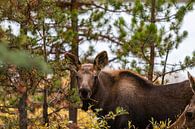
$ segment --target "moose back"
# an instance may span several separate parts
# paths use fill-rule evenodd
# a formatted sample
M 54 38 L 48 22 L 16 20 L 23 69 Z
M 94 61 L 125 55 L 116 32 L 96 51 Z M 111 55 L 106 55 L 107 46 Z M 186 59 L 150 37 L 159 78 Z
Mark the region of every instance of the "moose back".
M 189 102 L 193 95 L 193 93 L 190 87 L 189 81 L 186 81 L 178 83 L 161 86 L 154 85 L 149 81 L 138 75 L 128 70 L 107 70 L 103 69 L 108 63 L 108 59 L 107 52 L 103 51 L 96 56 L 92 64 L 81 64 L 78 58 L 72 54 L 68 53 L 65 54 L 65 58 L 68 58 L 72 64 L 71 65 L 72 69 L 76 74 L 79 92 L 80 97 L 83 103 L 82 109 L 87 111 L 90 105 L 92 105 L 92 110 L 95 111 L 95 109 L 102 109 L 102 111 L 97 113 L 99 117 L 104 116 L 111 111 L 115 112 L 116 107 L 121 107 L 126 110 L 130 114 L 120 115 L 114 120 L 107 121 L 109 125 L 111 129 L 123 129 L 128 127 L 128 121 L 131 121 L 133 125 L 134 125 L 140 129 L 144 129 L 148 125 L 151 118 L 153 118 L 158 121 L 168 119 L 175 120 L 176 116 L 181 113 Z

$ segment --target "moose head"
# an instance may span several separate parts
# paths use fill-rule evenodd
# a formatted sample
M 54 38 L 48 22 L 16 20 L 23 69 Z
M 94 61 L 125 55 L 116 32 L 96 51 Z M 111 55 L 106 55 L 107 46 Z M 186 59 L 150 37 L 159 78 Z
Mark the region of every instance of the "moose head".
M 191 129 L 195 129 L 195 95 L 194 95 L 191 100 L 190 104 L 186 107 L 185 115 L 186 119 L 185 124 L 186 127 Z M 188 77 L 190 84 L 191 87 L 194 94 L 195 94 L 195 80 L 188 72 Z
M 90 99 L 91 95 L 92 95 L 96 88 L 96 85 L 98 81 L 98 75 L 102 68 L 104 68 L 108 63 L 108 58 L 107 53 L 106 51 L 102 51 L 96 56 L 93 63 L 87 63 L 81 64 L 78 58 L 74 55 L 70 53 L 66 53 L 65 56 L 65 58 L 69 59 L 69 62 L 71 62 L 71 70 L 73 70 L 75 72 L 78 86 L 80 98 L 83 100 Z
M 177 120 L 169 127 L 167 128 L 170 129 L 195 129 L 195 80 L 190 74 L 188 71 L 188 77 L 191 89 L 192 89 L 192 91 L 194 94 L 192 97 L 192 98 L 189 104 L 188 104 L 183 112 Z

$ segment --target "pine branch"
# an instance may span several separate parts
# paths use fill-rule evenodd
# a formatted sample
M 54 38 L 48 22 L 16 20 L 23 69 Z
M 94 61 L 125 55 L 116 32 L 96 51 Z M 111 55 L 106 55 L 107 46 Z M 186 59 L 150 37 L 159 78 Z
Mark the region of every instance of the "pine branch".
M 158 80 L 159 78 L 168 74 L 170 74 L 181 71 L 194 66 L 194 64 L 190 64 L 192 65 L 185 66 L 178 69 L 173 70 L 160 74 L 159 73 L 153 81 L 154 82 Z

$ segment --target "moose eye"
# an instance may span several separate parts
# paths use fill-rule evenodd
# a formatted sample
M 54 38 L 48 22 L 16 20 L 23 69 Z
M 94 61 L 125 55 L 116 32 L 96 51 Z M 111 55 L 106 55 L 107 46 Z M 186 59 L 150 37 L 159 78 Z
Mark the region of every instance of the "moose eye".
M 186 112 L 186 114 L 185 114 L 188 119 L 192 119 L 193 117 L 193 112 Z
M 93 77 L 95 81 L 97 79 L 97 75 L 95 75 Z
M 76 78 L 77 80 L 81 80 L 81 75 L 80 77 L 77 73 Z

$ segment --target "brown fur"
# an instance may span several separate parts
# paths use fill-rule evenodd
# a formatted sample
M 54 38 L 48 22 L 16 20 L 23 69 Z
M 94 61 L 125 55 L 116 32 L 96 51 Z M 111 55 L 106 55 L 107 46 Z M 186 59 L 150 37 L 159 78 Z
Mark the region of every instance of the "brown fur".
M 191 100 L 190 104 L 186 106 L 185 110 L 183 112 L 180 116 L 168 129 L 195 129 L 195 79 L 193 79 L 191 75 L 188 72 L 189 82 L 190 80 L 190 85 L 194 94 L 194 95 Z
M 99 88 L 99 90 L 92 98 L 100 103 L 93 103 L 95 108 L 103 108 L 103 115 L 107 114 L 110 111 L 114 111 L 116 107 L 121 106 L 130 113 L 128 120 L 132 120 L 133 124 L 142 129 L 146 127 L 149 123 L 152 117 L 156 120 L 165 120 L 169 118 L 173 120 L 175 119 L 176 115 L 180 113 L 185 107 L 189 102 L 192 95 L 191 89 L 190 89 L 188 81 L 186 81 L 179 83 L 162 86 L 155 86 L 151 83 L 140 77 L 135 75 L 128 71 L 118 71 L 118 76 L 113 76 L 112 74 L 102 71 L 99 76 L 99 80 L 101 84 L 104 84 L 102 88 Z
M 86 111 L 90 105 L 93 105 L 91 110 L 95 111 L 95 109 L 104 109 L 98 113 L 98 116 L 105 116 L 108 112 L 112 111 L 114 112 L 117 107 L 121 107 L 130 113 L 127 115 L 118 116 L 115 120 L 108 121 L 108 123 L 111 127 L 111 129 L 120 129 L 127 128 L 128 121 L 132 121 L 132 125 L 133 124 L 141 129 L 143 129 L 149 124 L 149 120 L 153 117 L 156 121 L 164 120 L 168 119 L 175 120 L 176 115 L 180 114 L 185 108 L 185 107 L 190 101 L 193 95 L 193 94 L 189 85 L 189 81 L 185 81 L 178 83 L 161 86 L 159 85 L 154 85 L 149 81 L 145 79 L 139 75 L 127 70 L 101 70 L 107 63 L 107 56 L 106 52 L 101 52 L 95 59 L 94 64 L 84 64 L 79 66 L 77 74 L 79 93 L 81 97 L 83 104 L 82 109 Z

